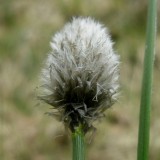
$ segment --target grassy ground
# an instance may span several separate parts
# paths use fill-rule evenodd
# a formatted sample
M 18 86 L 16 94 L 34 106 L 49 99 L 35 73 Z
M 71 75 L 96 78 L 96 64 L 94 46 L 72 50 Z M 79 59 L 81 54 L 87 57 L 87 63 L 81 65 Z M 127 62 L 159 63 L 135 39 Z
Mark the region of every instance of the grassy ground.
M 49 106 L 38 103 L 35 97 L 36 94 L 35 89 L 38 84 L 38 78 L 42 64 L 43 66 L 43 60 L 50 49 L 49 44 L 52 35 L 62 27 L 73 16 L 91 16 L 108 26 L 113 39 L 115 42 L 115 48 L 121 56 L 121 97 L 118 104 L 114 105 L 111 109 L 106 112 L 106 117 L 99 122 L 94 123 L 97 131 L 92 140 L 91 144 L 88 144 L 88 159 L 93 160 L 104 160 L 108 159 L 113 160 L 135 160 L 136 158 L 139 106 L 142 72 L 144 49 L 145 34 L 147 7 L 147 1 L 142 0 L 140 5 L 138 0 L 132 1 L 118 0 L 109 1 L 103 0 L 50 0 L 46 1 L 38 0 L 0 0 L 0 160 L 58 160 L 71 159 L 71 145 L 69 136 L 65 132 L 63 125 L 52 118 L 43 114 L 48 111 Z M 159 51 L 160 35 L 158 31 L 156 56 L 154 70 L 154 79 L 152 108 L 151 121 L 151 133 L 150 160 L 160 160 L 160 139 L 159 135 L 160 127 L 159 119 L 160 111 L 159 103 L 160 87 L 160 58 Z M 160 8 L 157 15 L 160 15 Z

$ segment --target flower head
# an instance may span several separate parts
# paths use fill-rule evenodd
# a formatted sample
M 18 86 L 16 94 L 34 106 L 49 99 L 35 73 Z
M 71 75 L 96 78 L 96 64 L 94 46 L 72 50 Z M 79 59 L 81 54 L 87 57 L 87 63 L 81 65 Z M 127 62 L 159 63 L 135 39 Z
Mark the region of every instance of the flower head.
M 90 18 L 73 18 L 72 22 L 65 25 L 64 28 L 53 36 L 51 44 L 51 49 L 52 49 L 45 62 L 45 66 L 42 70 L 41 78 L 42 82 L 42 92 L 39 98 L 45 102 L 53 106 L 56 111 L 54 114 L 70 128 L 73 133 L 75 128 L 82 124 L 85 133 L 92 127 L 92 123 L 100 117 L 102 116 L 104 111 L 115 103 L 117 99 L 119 84 L 119 57 L 114 51 L 112 47 L 113 45 L 108 32 L 106 28 L 102 25 L 96 22 Z

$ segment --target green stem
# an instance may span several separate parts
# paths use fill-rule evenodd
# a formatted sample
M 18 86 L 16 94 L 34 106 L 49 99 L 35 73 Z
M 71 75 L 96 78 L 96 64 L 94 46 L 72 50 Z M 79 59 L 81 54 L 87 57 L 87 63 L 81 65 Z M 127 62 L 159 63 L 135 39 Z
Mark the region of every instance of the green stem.
M 72 145 L 73 149 L 73 160 L 85 160 L 85 142 L 84 135 L 81 125 L 79 128 L 78 126 L 74 133 L 72 133 L 72 139 L 73 147 Z
M 156 23 L 157 5 L 157 1 L 155 0 L 151 0 L 147 1 L 149 2 L 148 6 L 149 6 L 148 12 L 147 29 L 146 46 L 145 50 L 144 67 L 143 75 L 142 88 L 141 98 L 140 111 L 139 131 L 138 144 L 137 156 L 137 160 L 148 160 L 149 144 L 149 139 L 150 133 L 149 135 L 150 129 L 150 117 L 151 99 L 152 83 L 153 71 L 154 55 L 155 49 L 156 29 Z

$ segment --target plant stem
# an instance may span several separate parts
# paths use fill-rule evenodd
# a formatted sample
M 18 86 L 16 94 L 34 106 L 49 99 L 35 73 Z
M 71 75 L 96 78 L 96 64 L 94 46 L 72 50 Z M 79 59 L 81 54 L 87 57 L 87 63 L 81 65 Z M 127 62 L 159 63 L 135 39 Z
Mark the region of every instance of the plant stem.
M 156 24 L 157 4 L 157 0 L 149 0 L 148 7 L 148 12 L 147 29 L 146 46 L 145 50 L 144 65 L 143 77 L 142 84 L 142 91 L 141 96 L 140 113 L 139 130 L 138 145 L 137 156 L 137 160 L 148 160 L 149 145 L 150 125 L 150 117 L 151 99 L 152 83 L 154 58 L 156 33 Z
M 78 126 L 74 133 L 72 133 L 72 139 L 73 147 L 72 145 L 73 149 L 73 160 L 85 160 L 85 142 L 84 135 L 81 125 L 79 128 Z

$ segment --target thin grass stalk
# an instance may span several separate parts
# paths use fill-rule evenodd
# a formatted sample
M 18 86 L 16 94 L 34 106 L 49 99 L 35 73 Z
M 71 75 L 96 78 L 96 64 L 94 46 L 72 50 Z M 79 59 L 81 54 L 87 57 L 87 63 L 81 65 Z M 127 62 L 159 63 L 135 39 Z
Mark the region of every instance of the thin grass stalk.
M 148 10 L 147 29 L 146 45 L 145 49 L 144 66 L 142 85 L 141 100 L 140 109 L 139 128 L 138 147 L 137 156 L 137 160 L 148 160 L 149 150 L 149 146 L 150 128 L 150 124 L 151 104 L 151 98 L 153 70 L 154 59 L 155 51 L 156 28 L 156 24 L 157 6 L 157 0 L 149 0 L 148 3 Z
M 78 127 L 75 131 L 76 132 L 72 133 L 72 142 L 73 146 L 72 144 L 73 150 L 73 160 L 85 160 L 85 143 L 84 134 L 82 130 L 82 127 Z

